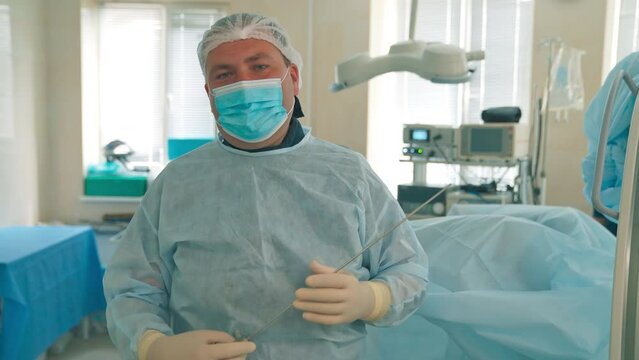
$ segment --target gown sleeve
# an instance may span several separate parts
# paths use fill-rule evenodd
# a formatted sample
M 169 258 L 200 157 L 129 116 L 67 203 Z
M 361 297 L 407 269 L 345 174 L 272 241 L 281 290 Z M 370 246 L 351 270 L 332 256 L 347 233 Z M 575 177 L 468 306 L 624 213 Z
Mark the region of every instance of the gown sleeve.
M 161 180 L 159 177 L 151 187 L 119 241 L 117 248 L 106 270 L 104 280 L 104 288 L 107 305 L 106 313 L 108 329 L 111 339 L 124 359 L 137 359 L 137 348 L 139 339 L 146 330 L 153 329 L 172 336 L 168 308 L 170 277 L 168 271 L 159 254 L 158 223 L 161 199 Z
M 406 221 L 368 250 L 368 264 L 371 280 L 385 283 L 391 289 L 391 307 L 384 317 L 371 324 L 377 326 L 391 326 L 399 324 L 407 318 L 418 309 L 424 300 L 428 278 L 428 259 L 425 253 L 408 221 Z M 376 240 L 395 225 L 404 219 L 405 214 L 385 185 L 362 157 L 364 176 L 365 181 L 361 191 L 364 208 L 362 216 L 360 235 L 365 244 Z

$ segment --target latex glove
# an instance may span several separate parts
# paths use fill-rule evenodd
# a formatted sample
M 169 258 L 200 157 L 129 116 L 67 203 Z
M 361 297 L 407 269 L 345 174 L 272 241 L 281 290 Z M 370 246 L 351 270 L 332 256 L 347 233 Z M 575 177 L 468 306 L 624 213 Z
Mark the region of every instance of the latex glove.
M 190 360 L 242 360 L 246 358 L 246 355 L 254 351 L 256 347 L 253 342 L 243 341 L 238 342 L 230 335 L 224 332 L 207 330 L 196 330 L 172 336 L 163 336 L 158 338 L 151 343 L 148 349 L 148 354 L 146 360 L 173 360 L 177 359 Z
M 359 319 L 364 319 L 372 313 L 375 306 L 375 299 L 373 291 L 367 282 L 361 282 L 354 276 L 347 272 L 334 273 L 335 268 L 328 267 L 314 260 L 309 264 L 314 275 L 307 277 L 305 282 L 308 287 L 299 289 L 295 292 L 296 297 L 293 306 L 303 312 L 303 318 L 308 321 L 326 325 L 346 324 Z

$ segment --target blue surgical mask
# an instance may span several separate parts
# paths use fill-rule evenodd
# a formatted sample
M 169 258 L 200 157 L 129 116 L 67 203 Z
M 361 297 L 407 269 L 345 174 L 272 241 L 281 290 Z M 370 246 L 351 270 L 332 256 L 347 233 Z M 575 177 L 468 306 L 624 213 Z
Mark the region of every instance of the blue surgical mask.
M 285 123 L 293 109 L 293 107 L 287 112 L 282 103 L 283 98 L 281 83 L 288 74 L 288 69 L 286 75 L 282 78 L 242 81 L 212 89 L 211 93 L 214 97 L 218 115 L 217 121 L 228 134 L 244 142 L 255 143 L 263 141 L 269 138 Z

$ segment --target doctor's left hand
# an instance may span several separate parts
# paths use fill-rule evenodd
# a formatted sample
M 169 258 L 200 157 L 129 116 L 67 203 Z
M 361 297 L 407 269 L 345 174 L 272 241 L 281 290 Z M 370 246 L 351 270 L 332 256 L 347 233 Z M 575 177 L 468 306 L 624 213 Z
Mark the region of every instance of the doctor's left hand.
M 144 334 L 139 347 L 145 346 L 145 350 L 139 349 L 138 358 L 146 360 L 172 360 L 176 359 L 207 360 L 244 360 L 249 353 L 255 351 L 256 347 L 255 343 L 246 341 L 238 341 L 226 332 L 209 330 L 195 330 L 182 333 L 177 335 L 167 336 L 156 331 L 151 330 Z M 146 336 L 150 336 L 150 341 L 143 345 Z
M 297 309 L 303 311 L 303 318 L 308 321 L 326 325 L 346 324 L 359 319 L 366 319 L 373 311 L 375 307 L 375 297 L 372 289 L 367 282 L 361 282 L 352 274 L 345 272 L 334 273 L 335 268 L 329 267 L 314 260 L 310 264 L 310 268 L 314 274 L 307 277 L 305 282 L 308 287 L 299 289 L 295 292 L 296 299 L 292 305 Z

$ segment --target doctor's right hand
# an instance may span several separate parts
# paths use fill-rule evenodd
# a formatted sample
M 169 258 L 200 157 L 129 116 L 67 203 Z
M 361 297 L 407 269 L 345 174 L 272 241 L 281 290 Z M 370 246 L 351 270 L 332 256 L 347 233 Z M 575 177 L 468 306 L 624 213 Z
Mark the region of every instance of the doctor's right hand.
M 241 360 L 245 359 L 247 355 L 255 350 L 256 346 L 253 342 L 243 341 L 237 341 L 230 335 L 224 332 L 208 330 L 197 330 L 183 333 L 178 335 L 168 336 L 155 331 L 150 331 L 144 334 L 140 342 L 139 354 L 140 360 L 172 360 L 176 359 L 195 360 Z M 144 358 L 141 357 L 145 351 L 145 346 L 147 351 Z M 145 345 L 147 339 L 151 340 Z

